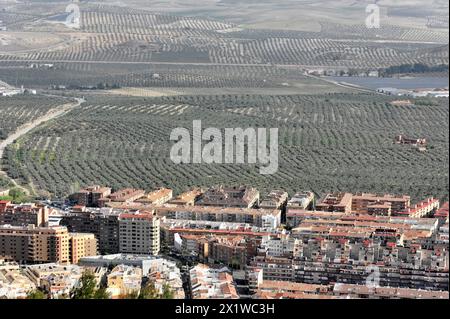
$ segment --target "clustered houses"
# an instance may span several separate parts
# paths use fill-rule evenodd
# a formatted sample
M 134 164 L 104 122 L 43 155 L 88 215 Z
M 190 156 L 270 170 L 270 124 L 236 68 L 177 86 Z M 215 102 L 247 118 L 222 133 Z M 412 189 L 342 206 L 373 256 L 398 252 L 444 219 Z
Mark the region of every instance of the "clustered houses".
M 357 284 L 364 284 L 368 274 L 366 268 L 373 264 L 379 268 L 381 286 L 408 287 L 418 289 L 445 290 L 448 285 L 448 273 L 449 259 L 448 246 L 443 245 L 437 238 L 441 238 L 441 234 L 445 234 L 445 223 L 442 230 L 437 219 L 431 218 L 392 217 L 324 212 L 304 211 L 296 215 L 298 223 L 291 232 L 291 237 L 269 239 L 262 246 L 275 246 L 277 250 L 259 249 L 260 254 L 252 260 L 250 267 L 263 269 L 264 279 L 294 281 L 315 284 L 327 284 L 331 282 L 339 282 Z
M 28 277 L 24 275 L 20 268 L 19 264 L 12 262 L 7 262 L 4 260 L 0 259 L 0 298 L 15 299 L 22 299 L 26 298 L 28 292 L 35 289 L 36 286 Z
M 115 299 L 129 295 L 135 293 L 139 294 L 141 287 L 142 276 L 143 277 L 141 268 L 131 266 L 123 265 L 115 266 L 107 277 L 107 291 L 113 299 Z
M 289 199 L 286 192 L 275 190 L 260 199 L 259 191 L 246 187 L 213 187 L 207 190 L 193 189 L 175 197 L 170 189 L 160 188 L 150 192 L 133 189 L 113 191 L 109 187 L 92 186 L 69 197 L 76 205 L 68 212 L 64 213 L 58 226 L 49 226 L 50 208 L 37 204 L 16 205 L 5 201 L 0 202 L 0 259 L 26 264 L 56 263 L 60 265 L 77 263 L 82 267 L 115 269 L 102 277 L 115 299 L 140 290 L 143 282 L 152 281 L 161 292 L 166 282 L 175 288 L 176 298 L 184 298 L 183 284 L 176 266 L 157 258 L 162 246 L 164 252 L 170 251 L 183 260 L 202 262 L 191 273 L 189 295 L 194 298 L 239 298 L 229 269 L 245 270 L 250 288 L 258 298 L 342 298 L 347 296 L 366 298 L 411 298 L 442 297 L 442 291 L 448 288 L 449 249 L 448 244 L 448 202 L 441 207 L 438 199 L 430 198 L 412 206 L 409 196 L 362 193 L 329 193 L 316 203 L 313 192 L 299 192 Z M 47 281 L 45 288 L 55 298 L 64 293 L 71 284 L 56 274 Z M 362 288 L 373 266 L 379 273 L 380 289 L 367 292 Z M 3 284 L 13 287 L 14 283 L 3 280 Z M 18 287 L 16 295 L 24 294 Z M 97 256 L 97 251 L 106 256 Z
M 170 288 L 175 299 L 184 299 L 185 295 L 180 270 L 174 262 L 161 258 L 143 255 L 131 255 L 119 254 L 113 255 L 81 257 L 78 265 L 72 264 L 50 263 L 22 266 L 17 263 L 0 260 L 0 298 L 21 299 L 26 298 L 29 292 L 39 288 L 51 299 L 64 299 L 69 297 L 74 288 L 80 287 L 82 274 L 88 271 L 94 275 L 97 288 L 104 287 L 112 298 L 123 298 L 132 293 L 139 293 L 143 286 L 152 281 L 157 292 L 162 294 L 167 284 Z
M 261 270 L 256 270 L 252 273 L 253 279 L 252 291 L 254 292 L 253 299 L 348 299 L 346 298 L 370 299 L 448 299 L 449 295 L 448 291 L 433 291 L 407 288 L 389 287 L 369 287 L 366 285 L 362 285 L 342 283 L 335 283 L 324 285 L 279 281 L 263 280 L 261 276 L 257 276 L 261 274 Z
M 78 286 L 81 277 L 84 269 L 76 265 L 64 265 L 57 263 L 49 263 L 45 264 L 42 264 L 27 266 L 22 273 L 33 282 L 35 286 L 46 292 L 50 298 L 54 299 L 67 298 L 74 287 Z
M 203 264 L 199 264 L 192 268 L 189 273 L 189 294 L 192 299 L 238 299 L 239 297 L 233 277 L 227 268 L 216 269 Z
M 85 257 L 80 259 L 79 264 L 84 267 L 99 268 L 109 268 L 116 269 L 117 266 L 123 266 L 140 269 L 142 273 L 142 282 L 152 282 L 157 290 L 162 294 L 164 285 L 169 285 L 174 294 L 174 299 L 184 299 L 185 296 L 183 287 L 183 283 L 180 270 L 177 266 L 175 262 L 163 258 L 146 255 L 122 254 L 115 254 L 113 255 L 105 255 Z M 125 287 L 119 287 L 121 291 L 115 291 L 117 297 L 122 294 Z M 118 289 L 118 285 L 114 285 L 115 289 Z M 119 274 L 116 271 L 116 276 Z

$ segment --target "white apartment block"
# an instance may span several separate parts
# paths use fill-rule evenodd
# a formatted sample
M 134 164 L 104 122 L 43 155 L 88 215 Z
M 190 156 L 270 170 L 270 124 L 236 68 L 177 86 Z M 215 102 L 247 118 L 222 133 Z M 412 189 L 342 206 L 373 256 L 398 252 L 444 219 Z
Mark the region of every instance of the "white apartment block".
M 154 255 L 158 255 L 160 250 L 160 220 L 159 218 L 148 213 L 138 213 L 134 214 L 128 213 L 126 214 L 121 214 L 119 218 L 119 249 L 121 253 Z

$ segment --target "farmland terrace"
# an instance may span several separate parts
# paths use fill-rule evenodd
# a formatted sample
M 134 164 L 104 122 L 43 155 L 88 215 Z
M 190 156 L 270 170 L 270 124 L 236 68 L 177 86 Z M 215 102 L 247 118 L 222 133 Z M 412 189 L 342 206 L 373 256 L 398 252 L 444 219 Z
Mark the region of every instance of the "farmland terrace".
M 432 195 L 443 199 L 448 197 L 448 133 L 449 107 L 447 99 L 417 99 L 414 106 L 394 106 L 389 103 L 393 98 L 372 94 L 333 93 L 316 95 L 246 95 L 170 96 L 154 98 L 138 98 L 115 96 L 88 96 L 87 102 L 58 118 L 36 129 L 9 147 L 4 158 L 4 168 L 9 175 L 25 184 L 31 183 L 41 191 L 64 195 L 70 192 L 72 186 L 98 183 L 115 187 L 132 187 L 150 189 L 159 186 L 172 187 L 177 193 L 193 186 L 207 186 L 213 184 L 248 184 L 263 190 L 279 188 L 292 192 L 309 188 L 319 194 L 333 190 L 402 193 L 411 194 L 415 200 Z M 168 136 L 174 127 L 192 128 L 193 119 L 202 119 L 202 127 L 279 127 L 280 167 L 278 173 L 268 176 L 260 175 L 258 167 L 241 165 L 174 164 L 169 157 L 171 143 Z M 428 151 L 424 153 L 413 147 L 394 144 L 392 139 L 399 134 L 428 138 Z
M 55 84 L 74 85 L 79 82 L 106 82 L 111 85 L 132 86 L 191 86 L 196 87 L 218 85 L 228 87 L 240 87 L 244 81 L 249 87 L 276 86 L 270 78 L 279 76 L 282 66 L 297 66 L 301 68 L 326 68 L 371 70 L 395 65 L 421 63 L 429 65 L 448 64 L 448 30 L 415 26 L 396 25 L 397 18 L 386 17 L 380 29 L 369 29 L 365 27 L 363 19 L 357 20 L 316 19 L 319 27 L 316 31 L 307 31 L 270 28 L 253 28 L 244 24 L 200 16 L 189 16 L 161 13 L 128 7 L 117 7 L 104 4 L 80 3 L 80 28 L 70 28 L 60 23 L 55 23 L 53 17 L 64 12 L 66 2 L 49 2 L 11 4 L 0 12 L 0 17 L 8 31 L 0 31 L 0 76 L 8 82 L 18 78 L 25 84 L 39 86 Z M 56 65 L 50 69 L 29 67 L 40 63 Z M 148 80 L 154 72 L 160 74 L 163 80 Z M 223 78 L 231 72 L 228 82 Z

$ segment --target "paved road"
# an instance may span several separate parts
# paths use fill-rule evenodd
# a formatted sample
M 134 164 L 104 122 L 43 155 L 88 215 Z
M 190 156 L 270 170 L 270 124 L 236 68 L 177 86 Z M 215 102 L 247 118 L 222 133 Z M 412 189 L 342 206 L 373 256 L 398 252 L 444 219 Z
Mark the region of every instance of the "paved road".
M 4 140 L 0 141 L 0 159 L 3 158 L 4 151 L 9 145 L 14 143 L 14 141 L 26 134 L 38 126 L 48 121 L 56 118 L 81 105 L 85 100 L 80 98 L 76 98 L 76 102 L 72 103 L 68 103 L 60 106 L 52 110 L 43 116 L 31 122 L 26 123 L 23 125 L 17 128 L 17 130 L 11 134 Z M 29 191 L 17 184 L 17 182 L 11 179 L 12 183 L 17 187 L 21 187 L 28 195 Z M 0 175 L 8 177 L 6 173 L 0 169 Z

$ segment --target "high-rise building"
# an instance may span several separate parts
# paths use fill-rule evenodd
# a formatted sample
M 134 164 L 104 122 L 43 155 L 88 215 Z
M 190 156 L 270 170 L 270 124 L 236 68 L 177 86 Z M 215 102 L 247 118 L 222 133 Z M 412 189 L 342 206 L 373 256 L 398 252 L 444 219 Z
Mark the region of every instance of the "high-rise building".
M 43 263 L 54 262 L 65 263 L 69 262 L 69 235 L 66 227 L 36 227 L 32 225 L 26 226 L 18 226 L 4 225 L 0 227 L 0 259 L 16 261 L 22 263 Z
M 158 255 L 160 248 L 160 219 L 151 213 L 124 213 L 119 215 L 119 252 L 124 253 Z
M 76 264 L 80 258 L 88 256 L 97 256 L 97 240 L 93 234 L 85 233 L 69 233 L 69 255 L 70 263 Z
M 67 227 L 70 232 L 83 233 L 93 233 L 97 239 L 99 253 L 104 254 L 113 254 L 119 252 L 119 213 L 109 208 L 96 209 L 88 211 L 84 208 L 77 211 L 74 211 L 64 216 L 61 221 L 60 224 Z

